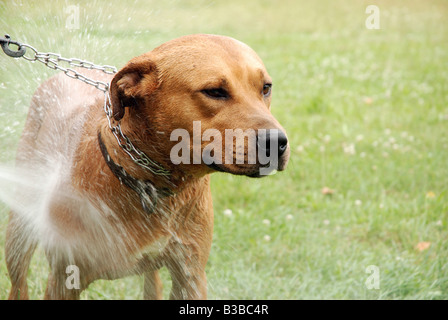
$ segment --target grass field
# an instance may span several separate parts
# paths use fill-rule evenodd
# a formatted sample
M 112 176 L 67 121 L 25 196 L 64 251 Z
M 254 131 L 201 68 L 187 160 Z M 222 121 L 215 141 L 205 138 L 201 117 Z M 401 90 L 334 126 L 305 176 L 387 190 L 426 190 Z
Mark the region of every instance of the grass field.
M 228 35 L 247 43 L 259 53 L 274 80 L 272 111 L 288 132 L 292 152 L 288 171 L 257 180 L 216 173 L 212 179 L 215 213 L 214 241 L 207 269 L 209 299 L 448 299 L 448 1 L 389 0 L 243 1 L 97 1 L 9 1 L 0 3 L 0 31 L 39 49 L 119 67 L 131 58 L 177 36 L 193 33 L 212 33 Z M 0 52 L 0 163 L 12 163 L 31 96 L 38 84 L 54 73 L 40 64 L 7 58 Z M 85 299 L 140 299 L 142 295 L 142 278 L 131 277 L 121 280 L 96 282 L 81 296 Z M 48 269 L 44 255 L 38 249 L 29 272 L 30 297 L 38 299 L 44 295 Z M 4 239 L 7 220 L 7 208 L 0 209 L 0 299 L 6 299 L 10 285 L 4 260 Z M 376 4 L 380 10 L 380 30 L 370 30 L 365 27 L 366 6 Z M 379 289 L 369 289 L 366 285 L 372 275 L 365 270 L 372 265 L 379 269 Z M 70 17 L 70 4 L 79 8 L 79 28 L 69 29 L 65 26 Z M 163 276 L 167 297 L 170 284 L 168 274 L 165 270 Z

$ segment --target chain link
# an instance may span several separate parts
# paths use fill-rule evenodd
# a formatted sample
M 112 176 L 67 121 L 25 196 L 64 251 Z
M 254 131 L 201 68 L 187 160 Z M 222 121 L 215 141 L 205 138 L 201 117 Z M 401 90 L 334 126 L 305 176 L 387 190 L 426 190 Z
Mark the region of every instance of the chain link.
M 26 54 L 22 56 L 25 59 L 32 62 L 37 61 L 41 62 L 51 69 L 63 71 L 68 77 L 79 80 L 95 87 L 103 92 L 107 92 L 109 88 L 109 84 L 101 81 L 94 80 L 85 76 L 71 68 L 65 68 L 59 65 L 62 62 L 71 67 L 75 67 L 98 70 L 108 74 L 114 74 L 118 71 L 115 67 L 107 65 L 97 65 L 91 62 L 74 58 L 65 58 L 58 54 L 49 52 L 45 53 L 37 51 L 34 47 L 23 43 L 21 46 L 30 49 L 33 55 L 30 56 Z

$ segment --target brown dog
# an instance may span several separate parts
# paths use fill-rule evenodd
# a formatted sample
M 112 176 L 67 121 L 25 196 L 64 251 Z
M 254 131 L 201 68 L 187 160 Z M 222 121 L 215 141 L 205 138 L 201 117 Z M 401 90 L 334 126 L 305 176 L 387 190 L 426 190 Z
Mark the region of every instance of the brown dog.
M 45 297 L 51 299 L 75 299 L 95 279 L 114 279 L 133 274 L 145 274 L 144 298 L 161 299 L 161 283 L 157 270 L 166 265 L 173 280 L 171 299 L 206 299 L 206 281 L 205 268 L 212 242 L 213 216 L 212 201 L 209 184 L 209 174 L 215 171 L 257 177 L 264 166 L 258 158 L 254 163 L 248 163 L 249 151 L 246 147 L 221 153 L 223 162 L 215 156 L 213 161 L 172 161 L 172 151 L 180 142 L 170 135 L 178 128 L 192 136 L 186 145 L 191 158 L 200 159 L 211 138 L 199 141 L 200 148 L 194 150 L 195 121 L 200 121 L 201 133 L 211 128 L 224 136 L 226 129 L 243 129 L 234 136 L 237 140 L 246 130 L 275 129 L 279 132 L 274 141 L 268 133 L 256 137 L 259 148 L 278 154 L 277 170 L 285 169 L 289 156 L 289 148 L 284 130 L 270 112 L 271 80 L 260 58 L 246 45 L 231 38 L 211 35 L 192 35 L 173 40 L 145 54 L 133 59 L 113 77 L 94 71 L 83 72 L 89 77 L 110 83 L 110 102 L 97 88 L 59 74 L 42 84 L 34 95 L 17 156 L 17 168 L 35 176 L 34 187 L 21 189 L 22 206 L 11 211 L 6 244 L 6 261 L 12 284 L 10 299 L 28 299 L 26 276 L 32 255 L 38 242 L 42 244 L 51 267 Z M 243 154 L 244 163 L 224 161 L 229 154 L 231 158 Z M 264 139 L 264 148 L 259 142 Z M 109 112 L 109 120 L 104 111 Z

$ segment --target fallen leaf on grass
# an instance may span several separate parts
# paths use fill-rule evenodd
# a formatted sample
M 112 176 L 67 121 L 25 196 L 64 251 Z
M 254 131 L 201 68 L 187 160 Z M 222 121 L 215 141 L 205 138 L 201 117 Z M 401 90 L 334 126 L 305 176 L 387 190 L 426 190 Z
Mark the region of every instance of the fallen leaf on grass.
M 334 194 L 335 191 L 327 187 L 323 187 L 321 191 L 322 194 L 325 195 L 330 195 Z
M 364 97 L 363 101 L 364 101 L 365 104 L 370 105 L 373 103 L 373 99 L 370 97 Z
M 431 243 L 432 242 L 419 242 L 415 247 L 417 250 L 421 252 L 428 249 L 430 247 Z

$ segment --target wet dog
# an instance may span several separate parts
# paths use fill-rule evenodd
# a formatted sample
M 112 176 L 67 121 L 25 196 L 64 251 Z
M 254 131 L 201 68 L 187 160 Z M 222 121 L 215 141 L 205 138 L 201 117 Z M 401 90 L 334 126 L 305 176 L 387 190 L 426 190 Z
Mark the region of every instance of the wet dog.
M 114 279 L 134 274 L 144 274 L 144 299 L 159 299 L 163 295 L 158 270 L 167 266 L 172 279 L 171 299 L 206 299 L 206 278 L 205 269 L 211 245 L 213 229 L 213 209 L 209 183 L 210 173 L 218 171 L 253 177 L 263 176 L 260 170 L 267 167 L 258 156 L 250 163 L 250 151 L 247 146 L 220 153 L 204 156 L 212 139 L 201 134 L 213 128 L 215 146 L 227 147 L 225 142 L 217 139 L 216 134 L 225 135 L 226 130 L 238 129 L 231 140 L 238 139 L 250 130 L 265 133 L 254 138 L 258 149 L 278 156 L 274 169 L 285 170 L 289 156 L 289 146 L 284 130 L 270 112 L 272 81 L 261 60 L 250 47 L 232 38 L 212 35 L 191 35 L 172 40 L 147 53 L 132 59 L 114 77 L 92 70 L 83 73 L 88 77 L 110 83 L 110 89 L 107 95 L 86 83 L 58 74 L 41 85 L 34 94 L 17 155 L 17 168 L 38 174 L 39 188 L 20 189 L 24 210 L 12 208 L 8 225 L 5 254 L 12 286 L 9 298 L 14 299 L 28 299 L 26 276 L 32 256 L 38 242 L 43 246 L 51 268 L 45 295 L 46 299 L 76 299 L 87 286 L 97 279 Z M 198 161 L 173 161 L 173 149 L 188 152 L 187 157 Z M 180 129 L 190 137 L 179 149 L 179 137 L 171 134 Z M 200 124 L 199 142 L 194 137 L 198 120 Z M 230 161 L 239 155 L 245 161 Z M 277 134 L 269 134 L 273 129 Z

